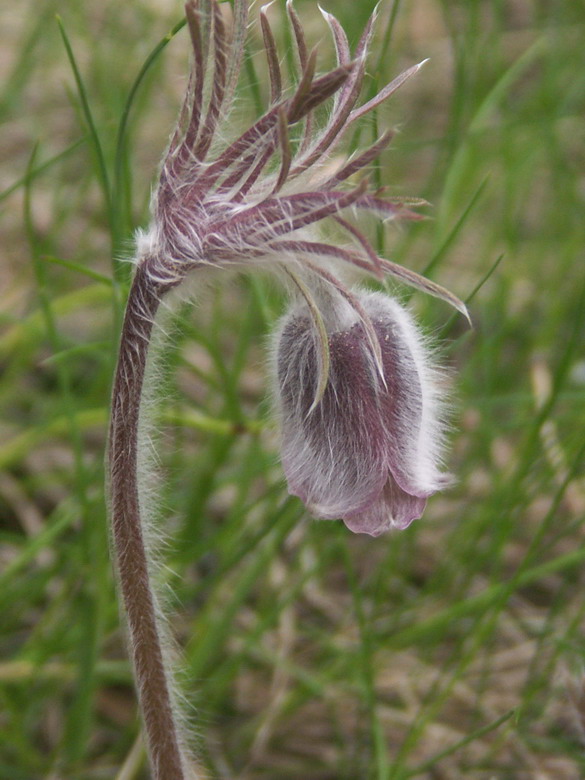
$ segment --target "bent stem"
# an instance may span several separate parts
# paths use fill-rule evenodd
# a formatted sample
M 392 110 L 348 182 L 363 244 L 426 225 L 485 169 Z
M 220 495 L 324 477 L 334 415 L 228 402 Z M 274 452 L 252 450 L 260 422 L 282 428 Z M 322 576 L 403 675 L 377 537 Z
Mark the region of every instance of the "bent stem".
M 131 654 L 155 780 L 189 780 L 187 759 L 183 750 L 174 706 L 171 675 L 166 663 L 162 628 L 156 597 L 151 586 L 152 568 L 141 514 L 138 475 L 138 435 L 146 365 L 154 321 L 162 296 L 173 285 L 154 282 L 148 278 L 143 266 L 138 266 L 130 292 L 121 337 L 118 363 L 114 380 L 109 445 L 110 488 L 113 542 L 119 581 L 128 623 Z

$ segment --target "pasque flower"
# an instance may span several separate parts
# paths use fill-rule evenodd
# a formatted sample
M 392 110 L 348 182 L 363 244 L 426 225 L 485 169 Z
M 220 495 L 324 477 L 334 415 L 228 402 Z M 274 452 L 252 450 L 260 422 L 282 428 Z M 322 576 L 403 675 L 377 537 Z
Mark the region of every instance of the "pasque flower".
M 438 469 L 441 446 L 441 397 L 437 376 L 423 339 L 407 311 L 385 294 L 357 292 L 356 297 L 370 323 L 379 353 L 372 345 L 362 319 L 342 300 L 330 301 L 327 322 L 328 378 L 317 403 L 320 341 L 307 305 L 296 306 L 283 320 L 276 340 L 275 357 L 283 437 L 282 456 L 290 491 L 300 497 L 314 515 L 327 519 L 342 518 L 349 529 L 375 536 L 392 528 L 404 528 L 421 515 L 428 496 L 446 484 L 449 478 Z
M 342 27 L 332 15 L 322 12 L 331 32 L 337 55 L 337 68 L 316 77 L 316 51 L 308 51 L 300 22 L 290 0 L 286 8 L 296 44 L 300 72 L 296 89 L 285 91 L 266 6 L 259 11 L 270 82 L 270 108 L 253 124 L 231 141 L 225 141 L 226 121 L 240 66 L 248 5 L 241 0 L 234 2 L 235 33 L 229 38 L 218 2 L 187 3 L 186 14 L 194 52 L 193 68 L 180 119 L 164 159 L 154 199 L 152 227 L 139 239 L 138 265 L 162 294 L 199 268 L 260 267 L 281 273 L 296 298 L 304 301 L 304 315 L 297 307 L 282 332 L 278 359 L 283 418 L 283 457 L 290 488 L 320 517 L 341 517 L 352 530 L 376 533 L 391 526 L 403 527 L 421 512 L 426 498 L 443 483 L 434 466 L 433 422 L 435 393 L 425 351 L 407 314 L 387 298 L 357 296 L 344 281 L 350 269 L 381 278 L 386 274 L 444 299 L 464 312 L 464 306 L 449 292 L 409 270 L 378 256 L 364 233 L 345 213 L 371 212 L 385 219 L 417 219 L 418 215 L 402 204 L 369 191 L 366 179 L 354 180 L 390 142 L 391 133 L 385 132 L 372 145 L 331 167 L 331 152 L 354 123 L 393 94 L 421 65 L 412 66 L 362 106 L 358 104 L 375 17 L 370 18 L 353 55 Z M 318 223 L 333 219 L 346 234 L 349 245 L 329 244 L 317 232 Z M 330 330 L 342 303 L 355 319 L 349 328 Z M 332 98 L 331 115 L 323 128 L 315 125 L 314 109 Z M 294 331 L 300 340 L 295 351 L 288 347 Z M 293 399 L 298 391 L 304 400 Z
M 309 51 L 298 16 L 289 0 L 286 5 L 299 71 L 294 88 L 285 88 L 266 6 L 259 11 L 269 79 L 269 108 L 242 133 L 238 102 L 234 102 L 248 22 L 248 0 L 233 0 L 231 26 L 217 0 L 189 0 L 185 9 L 193 52 L 192 68 L 179 120 L 164 157 L 152 201 L 150 228 L 138 234 L 134 276 L 126 308 L 113 391 L 109 449 L 109 484 L 113 540 L 120 587 L 125 604 L 132 655 L 154 780 L 185 780 L 197 777 L 176 715 L 180 698 L 175 694 L 158 598 L 152 584 L 154 566 L 150 549 L 144 486 L 149 483 L 143 440 L 147 430 L 142 412 L 152 332 L 163 300 L 170 306 L 177 297 L 166 295 L 188 279 L 203 280 L 203 269 L 274 270 L 292 292 L 293 306 L 280 329 L 277 347 L 277 394 L 282 415 L 284 465 L 290 488 L 320 517 L 342 518 L 351 529 L 376 534 L 391 526 L 404 527 L 422 512 L 425 498 L 440 487 L 443 478 L 438 473 L 437 396 L 425 350 L 409 315 L 388 297 L 352 289 L 349 280 L 357 271 L 381 279 L 386 274 L 447 301 L 464 313 L 466 307 L 446 289 L 378 255 L 354 219 L 366 211 L 385 220 L 418 218 L 406 205 L 372 191 L 362 174 L 391 141 L 390 131 L 349 158 L 337 153 L 345 134 L 367 113 L 384 102 L 421 66 L 415 64 L 362 105 L 359 100 L 375 18 L 371 17 L 353 53 L 340 23 L 330 14 L 322 12 L 331 32 L 338 63 L 331 71 L 316 76 L 317 50 Z M 317 229 L 327 219 L 346 235 L 345 244 L 327 242 Z M 330 110 L 325 124 L 317 123 L 314 110 L 326 104 Z

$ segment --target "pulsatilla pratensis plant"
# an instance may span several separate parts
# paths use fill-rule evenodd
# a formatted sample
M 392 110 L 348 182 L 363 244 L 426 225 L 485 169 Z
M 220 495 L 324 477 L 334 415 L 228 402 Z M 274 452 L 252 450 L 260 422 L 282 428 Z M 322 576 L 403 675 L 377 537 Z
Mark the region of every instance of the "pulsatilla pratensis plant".
M 417 274 L 378 255 L 365 235 L 347 215 L 369 212 L 386 220 L 418 217 L 406 207 L 369 189 L 367 179 L 355 180 L 390 142 L 391 132 L 333 166 L 331 153 L 348 129 L 394 93 L 421 65 L 411 67 L 364 104 L 358 104 L 374 20 L 370 18 L 353 54 L 341 25 L 332 15 L 322 12 L 331 32 L 337 59 L 336 68 L 316 76 L 316 52 L 307 48 L 300 21 L 290 2 L 286 5 L 300 71 L 295 88 L 284 89 L 274 37 L 264 8 L 259 12 L 270 83 L 270 106 L 255 123 L 227 142 L 224 136 L 235 120 L 230 115 L 242 61 L 248 18 L 247 0 L 234 0 L 230 30 L 217 0 L 190 0 L 185 9 L 193 50 L 192 70 L 178 123 L 165 153 L 153 202 L 150 229 L 138 234 L 134 277 L 127 304 L 114 383 L 109 448 L 111 511 L 117 570 L 127 616 L 131 650 L 154 779 L 183 780 L 200 776 L 184 745 L 158 601 L 152 589 L 153 567 L 144 520 L 148 513 L 139 472 L 145 371 L 153 329 L 161 303 L 174 300 L 170 292 L 216 268 L 276 271 L 291 293 L 291 307 L 276 332 L 273 351 L 276 405 L 281 418 L 283 463 L 290 491 L 300 497 L 316 517 L 342 519 L 351 530 L 376 535 L 392 527 L 403 528 L 422 513 L 426 499 L 446 482 L 438 467 L 441 445 L 441 411 L 434 369 L 424 343 L 409 313 L 390 297 L 350 286 L 356 270 L 380 279 L 387 275 L 447 301 L 464 314 L 465 306 L 449 292 Z M 319 238 L 316 227 L 324 220 L 334 220 L 347 236 L 347 246 L 334 245 Z M 328 121 L 318 124 L 313 110 L 330 102 Z

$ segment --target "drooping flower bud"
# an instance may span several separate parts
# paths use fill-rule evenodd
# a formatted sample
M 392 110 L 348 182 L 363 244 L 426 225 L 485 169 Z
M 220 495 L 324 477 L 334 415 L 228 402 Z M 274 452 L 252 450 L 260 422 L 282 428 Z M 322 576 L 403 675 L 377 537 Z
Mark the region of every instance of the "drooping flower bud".
M 392 528 L 403 529 L 422 514 L 428 497 L 450 481 L 439 469 L 442 433 L 440 392 L 428 349 L 408 312 L 394 300 L 383 294 L 358 292 L 356 296 L 375 333 L 380 349 L 377 357 L 368 338 L 366 324 L 359 318 L 327 333 L 329 360 L 327 384 L 318 403 L 314 403 L 319 381 L 319 339 L 307 305 L 297 306 L 284 319 L 276 339 L 275 364 L 282 429 L 282 460 L 290 492 L 301 499 L 315 516 L 326 519 L 342 519 L 350 530 L 376 536 Z

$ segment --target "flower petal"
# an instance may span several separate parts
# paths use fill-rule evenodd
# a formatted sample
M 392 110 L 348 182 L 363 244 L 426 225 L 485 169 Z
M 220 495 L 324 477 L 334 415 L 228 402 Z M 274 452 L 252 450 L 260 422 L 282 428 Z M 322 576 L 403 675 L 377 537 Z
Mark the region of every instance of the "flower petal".
M 319 404 L 311 411 L 317 388 L 318 379 L 316 341 L 312 322 L 302 309 L 297 309 L 285 321 L 278 338 L 277 370 L 282 414 L 282 460 L 290 492 L 299 497 L 317 517 L 335 520 L 347 513 L 360 512 L 371 503 L 382 490 L 388 474 L 385 442 L 386 432 L 376 399 L 377 389 L 371 375 L 370 360 L 363 326 L 358 321 L 347 329 L 333 333 L 329 338 L 330 367 L 329 380 Z
M 349 530 L 356 533 L 364 533 L 376 537 L 389 530 L 396 529 L 402 530 L 408 527 L 412 521 L 421 517 L 426 505 L 426 499 L 413 496 L 402 490 L 396 482 L 390 476 L 383 490 L 371 505 L 362 512 L 342 516 L 343 521 Z
M 412 496 L 425 498 L 445 486 L 449 479 L 439 469 L 442 446 L 441 398 L 437 374 L 418 328 L 407 311 L 389 296 L 378 293 L 370 293 L 361 296 L 362 306 L 371 319 L 380 344 L 387 391 L 380 396 L 380 413 L 386 427 L 386 454 L 389 471 L 401 488 Z

